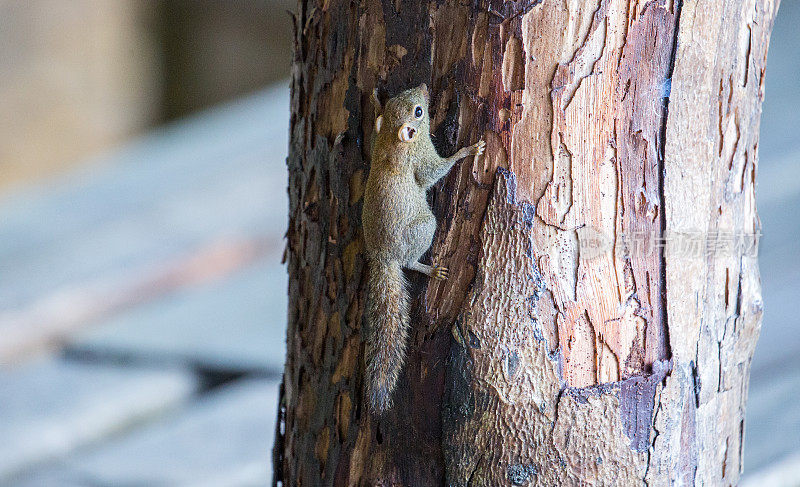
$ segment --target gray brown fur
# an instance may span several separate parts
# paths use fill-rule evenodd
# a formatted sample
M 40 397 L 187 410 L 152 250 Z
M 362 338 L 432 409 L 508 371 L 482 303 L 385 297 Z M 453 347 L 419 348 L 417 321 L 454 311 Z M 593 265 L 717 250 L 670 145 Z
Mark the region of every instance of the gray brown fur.
M 419 87 L 408 90 L 389 100 L 383 109 L 376 103 L 379 112 L 372 149 L 371 167 L 366 186 L 362 217 L 366 250 L 370 271 L 366 309 L 366 399 L 373 412 L 379 414 L 392 407 L 392 395 L 405 360 L 409 325 L 407 288 L 403 274 L 403 268 L 419 271 L 437 279 L 447 279 L 447 269 L 438 265 L 428 266 L 418 261 L 430 246 L 436 229 L 436 220 L 427 203 L 426 191 L 448 172 L 455 162 L 468 156 L 482 154 L 485 146 L 483 141 L 459 150 L 452 157 L 442 158 L 437 154 L 430 137 L 427 88 L 424 84 Z

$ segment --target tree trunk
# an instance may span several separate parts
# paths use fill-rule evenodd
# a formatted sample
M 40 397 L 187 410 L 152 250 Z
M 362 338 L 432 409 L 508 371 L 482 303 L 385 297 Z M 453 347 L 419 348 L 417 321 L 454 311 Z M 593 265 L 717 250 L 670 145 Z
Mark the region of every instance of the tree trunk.
M 290 217 L 288 235 L 289 297 L 288 348 L 275 453 L 275 485 L 737 485 L 741 467 L 745 403 L 751 358 L 760 326 L 762 307 L 755 243 L 759 229 L 754 196 L 758 156 L 758 133 L 769 34 L 779 0 L 692 0 L 384 1 L 301 0 L 296 18 L 296 43 L 292 83 L 289 176 Z M 409 355 L 389 414 L 376 420 L 364 408 L 362 317 L 366 277 L 360 217 L 375 112 L 370 100 L 373 87 L 390 96 L 425 82 L 430 86 L 433 139 L 443 156 L 482 137 L 487 141 L 486 155 L 462 161 L 429 195 L 439 226 L 429 257 L 451 268 L 449 281 L 434 282 L 410 272 L 412 304 Z

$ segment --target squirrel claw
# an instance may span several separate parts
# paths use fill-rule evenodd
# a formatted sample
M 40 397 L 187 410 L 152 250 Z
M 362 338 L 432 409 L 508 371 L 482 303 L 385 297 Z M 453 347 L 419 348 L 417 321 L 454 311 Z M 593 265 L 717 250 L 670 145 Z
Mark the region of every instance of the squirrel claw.
M 431 276 L 437 280 L 445 280 L 449 277 L 449 272 L 448 268 L 438 265 L 432 265 L 432 272 Z
M 485 144 L 484 140 L 480 140 L 480 141 L 473 145 L 472 147 L 472 151 L 473 155 L 478 156 L 482 155 L 484 152 L 486 144 Z

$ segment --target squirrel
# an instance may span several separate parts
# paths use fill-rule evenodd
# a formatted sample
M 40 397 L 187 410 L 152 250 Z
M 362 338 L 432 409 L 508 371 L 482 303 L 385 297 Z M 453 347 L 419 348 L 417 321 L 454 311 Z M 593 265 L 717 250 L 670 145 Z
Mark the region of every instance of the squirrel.
M 439 280 L 448 278 L 448 269 L 438 264 L 427 265 L 418 261 L 431 246 L 437 222 L 426 200 L 427 190 L 446 174 L 456 162 L 471 155 L 481 155 L 486 147 L 483 140 L 459 150 L 452 157 L 441 158 L 431 142 L 428 110 L 429 96 L 427 86 L 423 83 L 388 100 L 383 109 L 375 91 L 373 97 L 377 112 L 371 155 L 371 166 L 365 189 L 362 216 L 365 248 L 369 269 L 366 306 L 365 399 L 378 416 L 392 407 L 391 397 L 405 360 L 409 324 L 407 287 L 402 268 L 418 271 Z

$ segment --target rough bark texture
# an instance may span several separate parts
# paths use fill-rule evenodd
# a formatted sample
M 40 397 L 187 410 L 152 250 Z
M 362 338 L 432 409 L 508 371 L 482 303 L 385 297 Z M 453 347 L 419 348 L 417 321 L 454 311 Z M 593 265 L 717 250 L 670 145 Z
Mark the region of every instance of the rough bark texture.
M 275 451 L 275 485 L 737 485 L 740 470 L 747 381 L 762 310 L 757 262 L 753 253 L 731 241 L 751 243 L 759 229 L 754 198 L 760 110 L 769 33 L 779 0 L 685 0 L 383 1 L 302 0 L 296 18 L 289 167 L 290 217 L 287 254 L 290 277 L 288 351 Z M 363 408 L 363 343 L 361 334 L 365 276 L 360 215 L 374 115 L 370 97 L 373 87 L 390 96 L 424 81 L 431 89 L 431 115 L 438 148 L 444 155 L 483 136 L 487 154 L 458 164 L 429 196 L 440 225 L 430 255 L 451 269 L 448 282 L 431 282 L 411 272 L 412 327 L 409 358 L 396 393 L 394 410 L 377 421 Z

